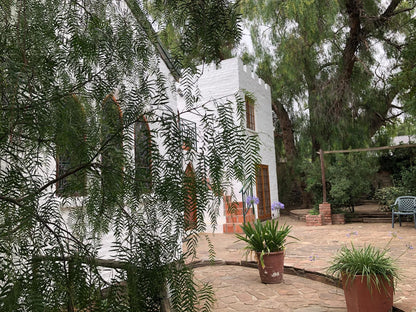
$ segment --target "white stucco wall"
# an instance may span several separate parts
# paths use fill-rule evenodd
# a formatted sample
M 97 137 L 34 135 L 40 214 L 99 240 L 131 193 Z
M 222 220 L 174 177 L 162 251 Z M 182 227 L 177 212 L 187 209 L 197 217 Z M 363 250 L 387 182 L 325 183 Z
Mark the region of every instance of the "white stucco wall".
M 255 99 L 255 127 L 261 143 L 260 152 L 262 159 L 262 164 L 267 165 L 269 170 L 269 175 L 271 202 L 278 200 L 278 196 L 274 142 L 273 123 L 272 116 L 270 87 L 266 84 L 253 73 L 251 69 L 243 65 L 241 59 L 237 58 L 225 60 L 218 67 L 214 65 L 205 66 L 199 68 L 202 73 L 198 81 L 198 85 L 200 92 L 200 103 L 210 102 L 212 108 L 214 100 L 224 102 L 229 100 L 235 103 L 235 94 L 238 93 L 243 97 L 245 91 L 251 92 Z M 227 221 L 224 214 L 224 209 L 220 207 L 217 227 L 215 231 L 221 233 L 223 229 L 222 225 Z M 237 180 L 233 186 L 238 201 L 241 201 L 241 195 L 239 192 L 242 186 Z M 182 117 L 198 123 L 198 115 L 186 113 Z M 185 110 L 185 104 L 183 98 L 178 97 L 178 108 L 181 112 Z M 206 215 L 207 231 L 214 231 L 209 221 L 209 219 Z M 253 193 L 256 194 L 255 188 Z

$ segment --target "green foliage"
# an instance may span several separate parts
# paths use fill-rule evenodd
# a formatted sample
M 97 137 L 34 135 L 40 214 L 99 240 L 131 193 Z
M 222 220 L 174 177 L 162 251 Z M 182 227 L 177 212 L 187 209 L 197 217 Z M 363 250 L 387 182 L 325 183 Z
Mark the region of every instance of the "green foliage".
M 404 169 L 401 172 L 401 186 L 408 192 L 413 192 L 416 188 L 416 167 L 412 167 Z
M 394 180 L 401 180 L 401 171 L 414 165 L 416 161 L 416 148 L 398 148 L 391 151 L 386 152 L 382 153 L 379 159 L 380 166 L 380 170 L 386 171 L 393 175 Z
M 408 114 L 415 116 L 415 57 L 416 53 L 415 8 L 409 1 L 370 1 L 290 0 L 284 1 L 262 0 L 241 0 L 242 13 L 249 21 L 253 52 L 243 51 L 244 61 L 256 65 L 258 75 L 271 86 L 273 109 L 278 120 L 275 127 L 278 146 L 277 159 L 286 159 L 289 170 L 297 170 L 298 166 L 290 162 L 292 158 L 297 159 L 297 164 L 313 161 L 319 149 L 328 150 L 338 150 L 387 145 L 388 138 L 379 134 L 377 143 L 373 138 L 380 128 L 398 120 L 397 116 Z M 296 182 L 283 180 L 278 183 L 285 191 L 284 196 L 298 185 L 304 185 L 305 180 Z M 347 181 L 339 181 L 335 196 L 340 197 L 347 188 Z M 299 177 L 310 176 L 305 172 L 299 172 Z M 414 134 L 414 126 L 410 134 Z M 313 191 L 315 198 L 318 193 Z
M 86 162 L 88 158 L 86 140 L 85 136 L 87 132 L 86 128 L 87 124 L 85 110 L 79 99 L 73 95 L 62 99 L 60 104 L 57 100 L 55 114 L 55 133 L 56 157 L 58 162 L 67 161 L 68 168 L 75 168 Z M 62 195 L 84 195 L 85 191 L 86 175 L 86 171 L 80 171 L 63 180 L 62 186 L 59 190 Z M 66 174 L 65 170 L 60 170 L 59 174 Z
M 398 279 L 398 269 L 393 258 L 387 255 L 388 249 L 380 249 L 370 245 L 365 246 L 361 248 L 356 248 L 351 242 L 351 249 L 344 245 L 334 257 L 327 270 L 329 274 L 335 275 L 339 278 L 343 275 L 347 275 L 347 282 L 355 279 L 359 275 L 363 275 L 369 286 L 371 281 L 374 281 L 377 288 L 379 289 L 380 285 L 380 277 L 384 277 L 390 284 L 394 286 L 394 282 Z
M 315 209 L 310 209 L 308 212 L 308 214 L 313 215 L 319 215 L 319 209 L 317 208 L 313 208 Z
M 402 170 L 396 175 L 395 184 L 397 186 L 386 187 L 376 190 L 374 197 L 378 202 L 382 211 L 391 211 L 391 206 L 395 201 L 396 198 L 400 196 L 413 195 L 416 187 L 416 171 L 415 167 L 402 167 Z M 406 162 L 408 160 L 403 160 Z
M 352 153 L 346 154 L 337 154 L 333 157 L 325 156 L 326 164 L 325 163 L 328 202 L 330 202 L 333 208 L 345 207 L 349 207 L 353 208 L 358 202 L 362 196 L 370 194 L 372 182 L 377 171 L 376 159 L 365 154 Z M 307 190 L 314 194 L 315 204 L 322 202 L 322 182 L 321 177 L 320 162 L 316 161 L 309 169 L 307 177 Z
M 374 199 L 377 200 L 378 204 L 380 205 L 380 209 L 383 211 L 391 211 L 391 205 L 393 205 L 397 197 L 401 196 L 412 195 L 412 192 L 405 189 L 406 188 L 400 187 L 385 187 L 377 190 L 376 191 L 374 195 Z
M 150 15 L 153 16 L 158 23 L 160 36 L 163 42 L 169 49 L 172 55 L 177 62 L 183 66 L 187 67 L 201 61 L 209 63 L 213 61 L 217 62 L 230 56 L 231 50 L 240 40 L 242 31 L 240 25 L 241 17 L 238 11 L 238 1 L 220 1 L 216 0 L 202 1 L 182 0 L 178 1 L 144 0 L 144 6 Z
M 199 233 L 206 229 L 203 217 L 206 213 L 215 221 L 223 192 L 234 179 L 255 179 L 253 161 L 258 160 L 258 140 L 254 137 L 247 137 L 235 116 L 232 103 L 218 103 L 218 112 L 203 111 L 203 134 L 196 150 L 186 151 L 182 149 L 183 141 L 176 108 L 171 105 L 166 91 L 173 89 L 173 83 L 162 72 L 154 37 L 135 15 L 116 1 L 25 1 L 1 1 L 0 27 L 0 311 L 56 311 L 82 309 L 93 311 L 160 311 L 162 293 L 168 291 L 175 311 L 210 311 L 213 302 L 211 286 L 194 282 L 192 271 L 184 265 L 194 255 Z M 193 0 L 187 8 L 183 0 L 177 17 L 171 1 L 168 13 L 179 20 L 194 21 L 183 33 L 185 42 L 192 43 L 192 36 L 198 35 L 198 17 L 215 24 L 216 31 L 204 28 L 197 39 L 199 45 L 189 47 L 189 61 L 216 52 L 205 59 L 218 61 L 219 29 L 225 30 L 231 45 L 233 35 L 238 36 L 236 22 L 238 18 L 234 5 L 227 1 L 211 1 L 208 8 L 196 6 Z M 149 158 L 151 180 L 145 193 L 136 181 L 141 178 L 141 172 L 135 161 L 134 125 L 143 116 L 150 126 L 145 153 Z M 196 227 L 186 231 L 184 216 L 190 191 L 196 208 L 197 222 Z M 194 163 L 194 185 L 188 186 L 184 164 Z M 67 159 L 65 170 L 55 175 L 56 161 L 59 157 Z M 116 260 L 102 263 L 96 259 L 107 253 L 106 247 Z M 65 180 L 67 194 L 58 194 L 56 185 Z M 189 236 L 186 253 L 182 254 L 182 239 Z M 107 278 L 101 268 L 110 267 L 112 279 Z M 102 239 L 107 233 L 107 246 L 102 246 Z M 253 156 L 244 162 L 247 153 Z
M 323 198 L 322 177 L 320 164 L 321 163 L 317 160 L 311 163 L 306 161 L 303 165 L 304 170 L 306 173 L 306 191 L 310 192 L 313 197 L 314 206 L 318 207 L 319 203 L 321 203 Z
M 296 238 L 290 235 L 291 226 L 285 224 L 280 226 L 278 220 L 268 220 L 263 223 L 258 219 L 253 225 L 250 223 L 246 223 L 241 226 L 245 236 L 236 233 L 237 238 L 247 243 L 246 249 L 248 253 L 252 251 L 261 253 L 260 256 L 260 261 L 263 266 L 263 258 L 264 254 L 272 252 L 283 251 L 287 245 L 286 238 Z
M 346 155 L 337 154 L 335 158 L 335 162 L 328 168 L 328 179 L 330 182 L 330 187 L 329 194 L 331 199 L 331 203 L 336 207 L 354 207 L 358 202 L 361 196 L 370 194 L 371 187 L 375 174 L 378 170 L 375 158 L 364 154 L 356 154 L 350 153 Z

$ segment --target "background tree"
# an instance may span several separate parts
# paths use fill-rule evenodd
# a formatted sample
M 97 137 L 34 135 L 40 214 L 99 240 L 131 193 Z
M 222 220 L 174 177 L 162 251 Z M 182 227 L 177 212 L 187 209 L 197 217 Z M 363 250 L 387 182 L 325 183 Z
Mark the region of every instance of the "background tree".
M 414 85 L 412 76 L 414 61 L 414 22 L 415 2 L 395 0 L 385 2 L 376 0 L 312 1 L 297 0 L 283 1 L 260 1 L 242 0 L 243 13 L 250 22 L 255 57 L 246 56 L 247 61 L 256 61 L 258 74 L 272 86 L 273 111 L 277 114 L 279 137 L 283 142 L 284 154 L 289 164 L 299 157 L 315 159 L 317 150 L 342 149 L 367 146 L 371 144 L 371 139 L 380 128 L 402 113 L 411 111 L 410 104 L 414 99 Z M 298 113 L 307 111 L 307 119 Z
M 86 309 L 90 311 L 153 311 L 163 309 L 163 297 L 169 291 L 173 308 L 178 311 L 209 310 L 212 303 L 212 292 L 209 285 L 198 285 L 193 279 L 192 271 L 183 264 L 194 254 L 199 232 L 206 228 L 200 217 L 195 227 L 185 232 L 184 217 L 187 197 L 192 190 L 198 217 L 208 211 L 214 222 L 220 199 L 231 179 L 249 178 L 258 155 L 256 149 L 249 151 L 241 142 L 256 142 L 256 137 L 247 137 L 242 128 L 235 125 L 230 102 L 219 106 L 219 120 L 207 111 L 203 121 L 204 135 L 198 149 L 185 152 L 181 148 L 183 143 L 177 113 L 170 105 L 166 92 L 172 82 L 159 70 L 160 55 L 166 56 L 148 22 L 143 6 L 151 2 L 101 0 L 97 1 L 28 0 L 24 1 L 0 0 L 0 8 L 0 311 L 71 311 Z M 190 59 L 218 60 L 221 46 L 235 43 L 239 33 L 234 4 L 227 1 L 212 1 L 188 7 L 193 1 L 165 1 L 166 9 L 160 11 L 162 18 L 176 18 L 182 24 L 183 55 L 191 55 Z M 135 166 L 135 147 L 134 126 L 144 119 L 152 126 L 146 134 L 151 164 L 151 183 L 138 188 L 137 180 L 142 169 Z M 103 261 L 97 258 L 103 254 L 100 238 L 107 233 L 113 233 L 112 252 L 120 261 Z M 216 2 L 221 14 L 193 22 L 197 16 L 213 8 Z M 194 162 L 195 184 L 186 183 L 185 165 Z M 103 278 L 102 265 L 115 269 L 111 280 Z M 239 162 L 244 153 L 252 153 L 252 163 Z M 54 167 L 58 157 L 66 160 L 55 175 Z M 65 196 L 56 197 L 56 183 L 66 190 Z M 187 249 L 182 253 L 182 237 L 189 236 Z M 224 25 L 227 14 L 236 17 Z M 62 213 L 62 206 L 72 207 Z M 175 14 L 174 5 L 181 9 Z M 217 32 L 226 27 L 228 32 Z M 211 30 L 216 36 L 208 36 Z

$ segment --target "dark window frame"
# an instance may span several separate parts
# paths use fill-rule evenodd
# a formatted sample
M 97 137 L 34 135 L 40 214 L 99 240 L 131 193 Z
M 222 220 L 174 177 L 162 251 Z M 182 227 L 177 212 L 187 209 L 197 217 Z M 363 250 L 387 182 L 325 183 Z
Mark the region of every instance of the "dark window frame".
M 256 130 L 255 123 L 255 110 L 254 99 L 247 95 L 245 95 L 245 99 L 246 117 L 246 127 L 251 130 L 255 131 Z

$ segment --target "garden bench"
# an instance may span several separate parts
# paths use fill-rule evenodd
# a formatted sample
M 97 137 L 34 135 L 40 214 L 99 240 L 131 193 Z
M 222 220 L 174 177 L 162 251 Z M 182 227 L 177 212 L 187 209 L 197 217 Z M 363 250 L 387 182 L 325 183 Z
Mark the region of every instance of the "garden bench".
M 395 215 L 398 215 L 400 227 L 401 225 L 401 216 L 404 215 L 413 215 L 413 217 L 415 224 L 415 229 L 416 227 L 416 196 L 401 196 L 396 199 L 394 204 L 392 206 L 391 204 L 392 214 L 392 228 L 394 228 L 394 219 Z M 397 207 L 397 211 L 396 212 L 395 207 Z

